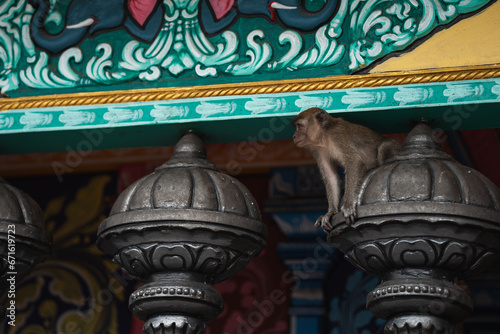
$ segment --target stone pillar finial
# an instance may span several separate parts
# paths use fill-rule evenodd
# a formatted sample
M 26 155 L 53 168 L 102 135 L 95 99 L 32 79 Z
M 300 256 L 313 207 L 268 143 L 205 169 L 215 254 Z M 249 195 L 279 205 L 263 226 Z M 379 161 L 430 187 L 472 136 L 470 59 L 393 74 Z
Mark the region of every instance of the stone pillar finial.
M 472 300 L 456 281 L 478 272 L 500 256 L 500 190 L 482 174 L 457 162 L 441 150 L 431 128 L 427 124 L 419 123 L 409 134 L 399 154 L 366 176 L 359 195 L 358 218 L 352 226 L 346 226 L 343 215 L 335 215 L 332 222 L 334 227 L 328 238 L 330 244 L 340 249 L 351 263 L 365 271 L 372 273 L 382 278 L 382 283 L 367 296 L 367 307 L 377 316 L 388 320 L 384 333 L 412 334 L 417 333 L 453 333 L 454 325 L 464 320 L 472 310 Z
M 31 271 L 33 267 L 45 257 L 50 254 L 51 248 L 51 235 L 47 232 L 42 212 L 38 204 L 27 194 L 6 182 L 3 178 L 0 177 L 0 226 L 0 294 L 6 292 L 8 299 L 11 291 L 15 296 L 15 285 L 23 279 Z M 15 319 L 15 310 L 7 309 L 7 322 L 12 313 Z M 4 310 L 1 310 L 0 320 L 3 320 Z M 15 299 L 10 300 L 15 304 Z
M 122 192 L 113 207 L 109 217 L 99 226 L 97 243 L 100 249 L 112 256 L 114 261 L 130 275 L 147 283 L 130 295 L 129 307 L 136 316 L 145 321 L 144 332 L 153 334 L 182 333 L 198 334 L 205 333 L 206 322 L 214 320 L 223 309 L 223 299 L 212 284 L 229 278 L 244 268 L 252 257 L 258 255 L 266 246 L 267 230 L 261 219 L 260 211 L 255 200 L 246 187 L 234 178 L 221 172 L 217 167 L 207 160 L 205 148 L 201 140 L 194 133 L 186 133 L 177 144 L 172 158 L 150 174 L 137 181 Z

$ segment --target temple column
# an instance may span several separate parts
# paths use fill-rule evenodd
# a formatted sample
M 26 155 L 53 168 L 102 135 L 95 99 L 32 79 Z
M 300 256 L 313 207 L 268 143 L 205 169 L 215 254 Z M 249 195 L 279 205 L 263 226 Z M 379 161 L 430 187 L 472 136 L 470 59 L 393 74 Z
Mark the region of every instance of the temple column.
M 5 300 L 6 311 L 2 308 L 0 312 L 0 320 L 5 320 L 15 326 L 16 306 L 16 284 L 24 278 L 38 262 L 50 254 L 51 248 L 51 235 L 47 232 L 42 211 L 39 206 L 32 198 L 22 191 L 12 186 L 0 177 L 0 292 Z
M 206 157 L 205 147 L 199 138 L 192 133 L 187 133 L 176 145 L 173 157 L 150 174 L 137 181 L 122 192 L 115 203 L 109 217 L 99 226 L 97 243 L 100 249 L 112 256 L 114 260 L 126 273 L 146 283 L 130 296 L 129 307 L 138 318 L 145 321 L 144 332 L 161 334 L 174 333 L 205 334 L 206 323 L 216 318 L 223 309 L 223 299 L 212 284 L 229 278 L 244 268 L 252 257 L 257 255 L 266 247 L 267 230 L 261 219 L 260 211 L 254 198 L 242 184 L 234 178 L 219 171 Z
M 453 333 L 455 325 L 463 321 L 472 310 L 472 302 L 467 292 L 456 282 L 474 274 L 498 260 L 500 253 L 500 191 L 492 182 L 475 170 L 459 164 L 441 150 L 431 128 L 421 122 L 409 134 L 399 154 L 366 176 L 359 197 L 358 217 L 353 225 L 347 225 L 342 215 L 335 215 L 332 220 L 334 229 L 328 237 L 329 243 L 343 252 L 348 260 L 361 269 L 378 276 L 383 280 L 367 297 L 367 306 L 376 316 L 387 320 L 384 333 L 412 334 L 417 333 Z

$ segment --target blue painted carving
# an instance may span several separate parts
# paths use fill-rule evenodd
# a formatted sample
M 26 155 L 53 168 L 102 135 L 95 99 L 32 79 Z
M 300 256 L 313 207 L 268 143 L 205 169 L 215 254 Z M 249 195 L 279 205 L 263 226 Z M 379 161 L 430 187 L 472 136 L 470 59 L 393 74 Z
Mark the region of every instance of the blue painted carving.
M 312 32 L 328 22 L 338 10 L 338 0 L 325 0 L 326 4 L 319 10 L 315 11 L 310 11 L 305 8 L 305 0 L 283 0 L 279 1 L 269 0 L 236 0 L 236 4 L 233 0 L 201 0 L 200 5 L 200 22 L 205 32 L 209 35 L 217 34 L 229 28 L 239 17 L 250 16 L 262 16 L 272 23 L 279 22 L 283 27 L 304 32 Z
M 325 195 L 324 184 L 322 180 L 317 167 L 313 166 L 301 166 L 303 167 L 274 169 L 270 171 L 271 188 L 270 186 L 271 194 L 269 195 L 273 198 L 302 197 L 321 197 Z
M 297 239 L 313 239 L 324 236 L 323 231 L 314 227 L 315 220 L 326 208 L 326 203 L 323 199 L 325 195 L 324 186 L 317 167 L 313 166 L 306 166 L 295 168 L 287 168 L 273 169 L 270 173 L 270 198 L 277 199 L 316 198 L 318 200 L 305 202 L 293 203 L 297 210 L 278 210 L 284 205 L 290 205 L 282 202 L 268 202 L 268 208 L 272 213 L 272 217 L 281 230 L 286 234 L 288 238 Z M 281 253 L 290 253 L 291 249 L 285 248 L 280 250 Z M 302 251 L 299 252 L 299 257 L 303 255 Z
M 266 210 L 286 236 L 286 241 L 278 245 L 278 252 L 288 270 L 282 279 L 294 283 L 291 296 L 291 303 L 289 312 L 291 321 L 291 334 L 325 333 L 326 317 L 326 306 L 324 288 L 331 267 L 339 258 L 339 252 L 328 245 L 325 240 L 325 235 L 323 231 L 314 227 L 314 219 L 327 207 L 324 198 L 324 192 L 317 167 L 307 167 L 275 169 L 271 171 L 270 192 L 270 199 L 266 206 Z
M 380 280 L 373 276 L 365 273 L 357 269 L 349 268 L 349 264 L 343 261 L 333 272 L 328 285 L 332 287 L 332 296 L 329 302 L 330 306 L 329 313 L 329 326 L 330 334 L 381 334 L 383 331 L 384 321 L 375 317 L 370 311 L 366 309 L 366 295 L 377 286 Z
M 122 0 L 93 1 L 89 0 L 72 0 L 66 12 L 65 24 L 61 32 L 52 34 L 47 31 L 45 24 L 51 5 L 50 0 L 29 0 L 35 11 L 31 20 L 30 28 L 32 41 L 42 50 L 55 54 L 78 44 L 88 36 L 92 36 L 102 31 L 124 27 L 134 37 L 145 42 L 151 43 L 157 35 L 163 23 L 164 8 L 160 5 L 160 1 L 156 0 L 145 1 L 137 5 L 137 0 L 129 0 L 127 4 Z
M 292 291 L 292 298 L 289 312 L 291 320 L 291 334 L 327 333 L 332 334 L 382 334 L 384 321 L 378 319 L 365 307 L 366 295 L 379 283 L 379 279 L 354 268 L 340 256 L 337 249 L 328 246 L 324 241 L 325 235 L 323 231 L 314 227 L 315 218 L 326 210 L 325 193 L 317 166 L 304 166 L 296 168 L 281 168 L 272 170 L 270 176 L 270 199 L 265 208 L 286 236 L 286 241 L 278 246 L 278 253 L 292 275 L 295 285 Z

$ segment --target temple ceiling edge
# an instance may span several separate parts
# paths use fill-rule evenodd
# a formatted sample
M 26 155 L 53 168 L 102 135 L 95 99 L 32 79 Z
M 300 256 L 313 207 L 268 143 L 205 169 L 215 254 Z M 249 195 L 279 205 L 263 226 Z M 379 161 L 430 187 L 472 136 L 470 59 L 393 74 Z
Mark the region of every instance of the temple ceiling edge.
M 0 100 L 0 149 L 3 154 L 67 151 L 90 138 L 95 138 L 95 149 L 108 149 L 173 145 L 185 131 L 197 131 L 207 143 L 236 142 L 258 140 L 265 141 L 289 139 L 292 132 L 291 121 L 296 114 L 308 107 L 320 107 L 340 117 L 370 126 L 383 133 L 408 132 L 414 120 L 425 119 L 432 121 L 433 127 L 446 130 L 500 127 L 500 118 L 495 111 L 500 97 L 500 61 L 497 43 L 484 43 L 473 58 L 462 50 L 480 35 L 491 41 L 498 32 L 494 18 L 500 10 L 500 3 L 485 0 L 432 2 L 412 0 L 395 3 L 380 1 L 311 1 L 306 10 L 324 12 L 324 17 L 313 22 L 302 21 L 298 28 L 283 10 L 247 8 L 242 1 L 224 7 L 224 1 L 149 1 L 145 13 L 132 6 L 116 11 L 99 24 L 73 11 L 85 4 L 85 0 L 62 1 L 38 0 L 34 1 L 7 1 L 0 9 L 1 31 L 0 81 L 3 96 Z M 102 15 L 110 9 L 106 6 L 93 9 Z M 305 5 L 295 0 L 296 8 Z

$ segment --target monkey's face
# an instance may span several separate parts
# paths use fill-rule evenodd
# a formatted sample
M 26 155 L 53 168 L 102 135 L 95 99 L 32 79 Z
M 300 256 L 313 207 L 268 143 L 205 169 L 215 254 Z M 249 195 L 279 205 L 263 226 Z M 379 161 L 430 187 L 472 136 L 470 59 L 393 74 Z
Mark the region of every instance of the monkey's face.
M 294 122 L 294 125 L 296 129 L 294 134 L 293 137 L 294 144 L 301 148 L 308 146 L 308 138 L 307 134 L 308 124 L 307 120 L 303 119 L 301 119 Z
M 311 150 L 315 150 L 319 147 L 324 147 L 324 137 L 325 131 L 328 127 L 331 117 L 324 110 L 317 108 L 311 108 L 301 112 L 295 119 L 293 124 L 296 128 L 293 138 L 295 144 L 299 147 Z

